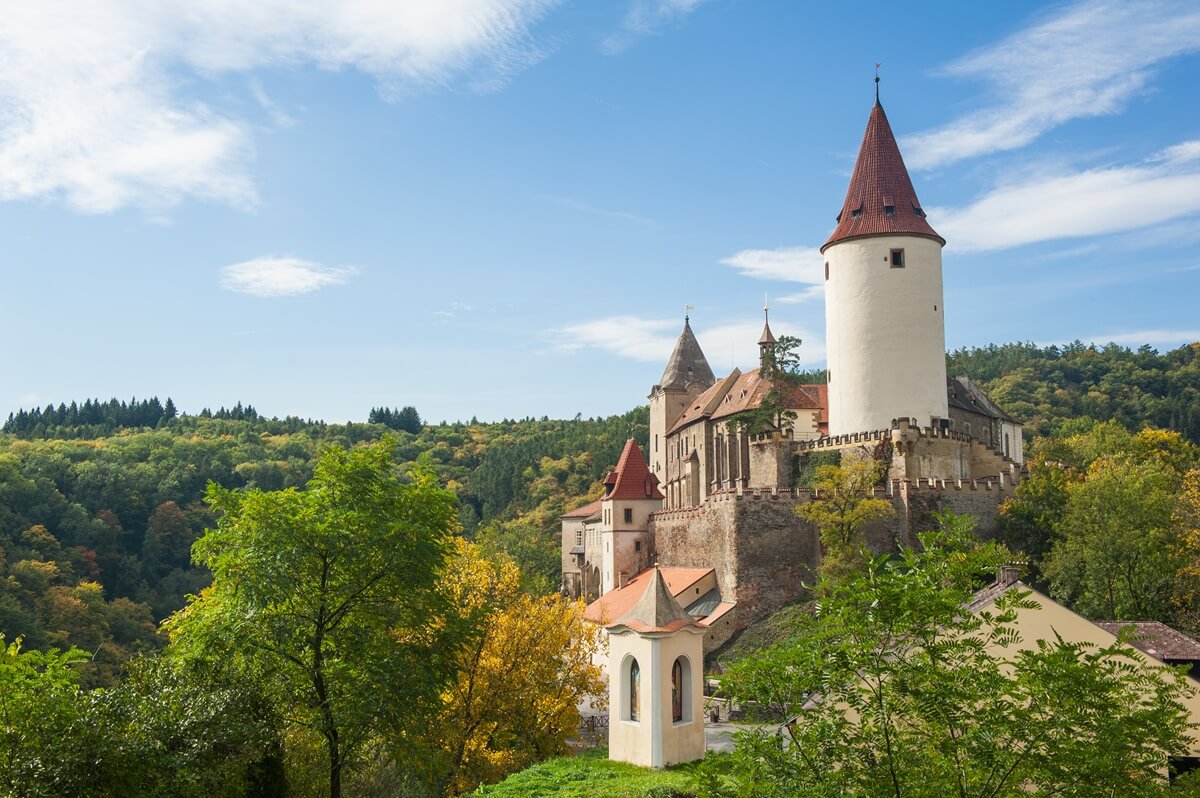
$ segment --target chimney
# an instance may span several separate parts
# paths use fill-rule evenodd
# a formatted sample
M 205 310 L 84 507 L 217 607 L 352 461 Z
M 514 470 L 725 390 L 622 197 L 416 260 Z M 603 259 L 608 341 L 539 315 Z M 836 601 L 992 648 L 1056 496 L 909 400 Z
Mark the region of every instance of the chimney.
M 618 572 L 617 579 L 618 585 L 618 589 L 624 588 L 627 572 L 623 570 Z
M 1021 574 L 1024 569 L 1024 565 L 1019 563 L 1010 563 L 999 566 L 997 570 L 997 585 L 1005 587 L 1009 586 L 1019 581 Z

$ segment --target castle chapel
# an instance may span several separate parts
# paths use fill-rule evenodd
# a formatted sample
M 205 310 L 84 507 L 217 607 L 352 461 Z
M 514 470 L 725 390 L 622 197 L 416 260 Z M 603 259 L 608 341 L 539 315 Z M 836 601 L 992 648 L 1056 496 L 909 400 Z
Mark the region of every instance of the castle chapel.
M 648 452 L 630 440 L 605 484 L 604 497 L 562 516 L 563 591 L 588 600 L 587 618 L 613 625 L 646 593 L 651 579 L 661 582 L 696 625 L 706 629 L 705 651 L 717 647 L 740 628 L 799 597 L 804 582 L 811 583 L 821 555 L 817 530 L 794 513 L 796 506 L 814 497 L 793 482 L 805 460 L 820 452 L 838 452 L 844 457 L 873 457 L 887 463 L 886 478 L 875 494 L 893 501 L 896 516 L 867 530 L 871 545 L 883 549 L 913 542 L 916 532 L 932 527 L 932 512 L 944 509 L 973 516 L 981 533 L 993 528 L 1001 501 L 1010 495 L 1022 469 L 1022 424 L 998 408 L 966 377 L 946 377 L 941 237 L 931 225 L 915 191 L 886 116 L 877 97 L 834 230 L 823 246 L 826 313 L 827 384 L 788 386 L 778 400 L 791 413 L 780 429 L 757 435 L 738 422 L 739 413 L 761 407 L 772 385 L 767 368 L 776 340 L 766 319 L 760 341 L 761 367 L 716 378 L 687 319 L 659 381 L 651 390 Z

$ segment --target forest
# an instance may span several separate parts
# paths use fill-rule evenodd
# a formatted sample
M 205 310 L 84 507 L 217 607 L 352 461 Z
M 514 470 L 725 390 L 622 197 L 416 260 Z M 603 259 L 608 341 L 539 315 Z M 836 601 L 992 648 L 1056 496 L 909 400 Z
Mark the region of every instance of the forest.
M 427 423 L 411 405 L 370 407 L 363 423 L 334 424 L 297 418 L 268 418 L 250 404 L 188 413 L 172 399 L 79 399 L 14 412 L 0 430 L 0 648 L 9 664 L 35 662 L 42 673 L 63 673 L 63 701 L 99 723 L 123 724 L 151 735 L 142 713 L 147 697 L 175 683 L 179 707 L 194 702 L 198 689 L 208 702 L 254 733 L 264 709 L 229 680 L 183 684 L 172 674 L 179 664 L 151 656 L 169 644 L 163 621 L 176 625 L 189 596 L 217 596 L 224 555 L 195 545 L 242 510 L 233 495 L 269 496 L 312 485 L 321 461 L 351 449 L 385 450 L 404 481 L 427 481 L 451 498 L 453 536 L 471 545 L 470 551 L 438 555 L 470 564 L 469 573 L 488 573 L 515 625 L 535 609 L 519 602 L 556 593 L 560 577 L 558 515 L 601 494 L 601 481 L 630 436 L 646 446 L 649 413 L 644 406 L 613 417 Z M 1200 592 L 1200 540 L 1187 537 L 1200 523 L 1200 343 L 1165 352 L 1114 346 L 1041 347 L 1020 343 L 951 352 L 947 372 L 971 376 L 1002 407 L 1028 424 L 1030 476 L 1004 509 L 1002 541 L 1028 556 L 1034 581 L 1093 617 L 1154 617 L 1193 631 L 1200 627 L 1193 610 Z M 529 760 L 498 758 L 473 762 L 446 790 L 467 789 Z M 264 767 L 261 739 L 233 742 L 260 753 L 239 772 L 245 780 Z M 1098 564 L 1142 563 L 1119 584 Z M 1134 521 L 1098 531 L 1089 520 L 1105 513 Z M 364 757 L 399 757 L 367 747 L 355 753 Z M 201 723 L 192 716 L 171 723 Z

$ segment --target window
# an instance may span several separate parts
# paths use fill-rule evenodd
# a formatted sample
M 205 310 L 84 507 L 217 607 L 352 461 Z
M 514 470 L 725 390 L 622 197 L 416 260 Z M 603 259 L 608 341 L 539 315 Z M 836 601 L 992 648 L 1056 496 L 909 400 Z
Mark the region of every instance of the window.
M 635 552 L 640 552 L 642 546 L 641 541 L 635 541 Z
M 576 545 L 583 545 L 583 533 L 582 529 L 576 531 Z
M 659 447 L 658 438 L 659 437 L 657 434 L 655 435 L 654 448 L 655 452 L 657 452 Z
M 904 260 L 904 249 L 892 249 L 890 252 L 890 264 L 892 268 L 904 268 L 905 265 Z
M 633 522 L 633 518 L 632 509 L 628 508 L 624 508 L 624 524 L 630 524 Z
M 829 279 L 830 271 L 828 262 L 825 262 L 824 266 L 825 274 L 825 280 L 828 281 Z
M 640 720 L 640 668 L 637 660 L 631 658 L 629 673 L 628 687 L 629 691 L 627 709 L 628 720 L 636 722 Z
M 896 215 L 895 206 L 893 205 L 885 205 L 884 210 L 885 216 L 889 217 L 893 217 Z
M 690 660 L 685 656 L 679 656 L 672 665 L 671 674 L 672 719 L 673 723 L 684 723 L 692 721 L 692 677 Z

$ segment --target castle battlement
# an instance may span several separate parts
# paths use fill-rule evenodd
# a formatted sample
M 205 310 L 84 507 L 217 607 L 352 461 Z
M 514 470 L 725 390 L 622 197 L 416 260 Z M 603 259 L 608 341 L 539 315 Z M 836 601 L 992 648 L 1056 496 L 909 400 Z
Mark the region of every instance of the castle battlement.
M 816 439 L 796 442 L 798 450 L 805 451 L 830 450 L 844 448 L 848 446 L 876 443 L 885 440 L 890 440 L 890 430 L 875 430 L 871 431 L 824 437 Z

